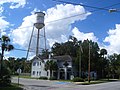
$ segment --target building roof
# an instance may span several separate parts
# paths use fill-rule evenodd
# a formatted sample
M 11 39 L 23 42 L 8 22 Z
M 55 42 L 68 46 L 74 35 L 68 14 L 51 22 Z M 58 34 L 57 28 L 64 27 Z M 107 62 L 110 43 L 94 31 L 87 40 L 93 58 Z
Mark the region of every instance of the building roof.
M 59 61 L 72 61 L 72 57 L 71 59 L 70 55 L 63 55 L 61 56 L 54 56 L 50 58 L 51 59 Z M 46 60 L 45 59 L 50 59 L 48 58 L 44 57 L 40 55 L 39 56 L 35 56 L 32 60 L 32 61 L 36 59 L 42 61 Z
M 46 58 L 40 55 L 38 56 L 33 57 L 32 61 L 34 61 L 36 59 L 40 61 L 43 61 L 45 58 L 46 60 Z
M 59 61 L 72 61 L 72 57 L 71 59 L 70 55 L 64 55 L 62 56 L 54 56 L 53 59 L 57 59 Z

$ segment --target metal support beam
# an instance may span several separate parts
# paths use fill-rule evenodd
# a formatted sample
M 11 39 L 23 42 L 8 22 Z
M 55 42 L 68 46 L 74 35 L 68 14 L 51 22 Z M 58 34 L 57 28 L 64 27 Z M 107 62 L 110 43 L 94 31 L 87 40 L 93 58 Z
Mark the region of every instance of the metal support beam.
M 39 53 L 39 40 L 40 30 L 38 29 L 37 39 L 36 52 L 36 57 Z

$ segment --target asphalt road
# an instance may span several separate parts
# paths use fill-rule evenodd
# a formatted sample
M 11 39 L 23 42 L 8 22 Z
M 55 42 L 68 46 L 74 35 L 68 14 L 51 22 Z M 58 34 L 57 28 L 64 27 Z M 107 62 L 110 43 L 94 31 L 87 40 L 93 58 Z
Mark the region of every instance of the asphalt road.
M 45 80 L 28 79 L 26 79 L 20 78 L 20 84 L 23 84 L 24 85 L 24 89 L 27 90 L 120 90 L 120 81 L 105 83 L 90 85 L 75 85 L 74 83 L 66 82 L 53 81 Z M 17 78 L 13 78 L 12 81 L 12 82 L 16 83 L 18 82 Z

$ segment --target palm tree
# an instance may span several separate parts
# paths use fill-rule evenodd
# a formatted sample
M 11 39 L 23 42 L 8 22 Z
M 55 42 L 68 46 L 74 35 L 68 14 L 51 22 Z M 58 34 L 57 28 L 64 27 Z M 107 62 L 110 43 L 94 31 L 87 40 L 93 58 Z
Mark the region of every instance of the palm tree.
M 2 72 L 3 65 L 3 61 L 4 53 L 6 51 L 10 51 L 14 49 L 14 46 L 10 44 L 10 38 L 7 36 L 3 35 L 0 39 L 1 45 L 1 51 L 2 49 L 1 58 L 1 70 L 0 68 L 1 72 L 1 75 L 0 75 L 2 79 L 2 74 L 3 70 Z
M 103 55 L 103 59 L 105 54 L 106 55 L 107 54 L 107 50 L 105 49 L 101 49 L 100 51 L 100 55 Z
M 69 36 L 69 39 L 73 41 L 72 42 L 74 43 L 75 46 L 78 42 L 77 38 L 73 36 Z
M 101 70 L 101 74 L 102 74 L 101 76 L 102 76 L 102 78 L 104 78 L 104 72 L 105 72 L 105 64 L 107 64 L 105 63 L 106 62 L 106 58 L 104 57 L 104 55 L 107 55 L 107 50 L 106 49 L 102 49 L 100 50 L 101 60 L 102 60 L 102 67 L 101 67 L 102 70 Z M 103 57 L 102 57 L 103 56 Z
M 50 77 L 52 77 L 52 73 L 53 71 L 57 71 L 58 67 L 57 63 L 53 60 L 48 60 L 45 64 L 45 68 L 46 72 L 48 70 L 50 70 Z

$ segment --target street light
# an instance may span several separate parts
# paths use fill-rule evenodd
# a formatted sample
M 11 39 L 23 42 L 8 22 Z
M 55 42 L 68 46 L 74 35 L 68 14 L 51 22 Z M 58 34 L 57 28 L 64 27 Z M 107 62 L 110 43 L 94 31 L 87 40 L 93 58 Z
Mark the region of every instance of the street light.
M 116 8 L 112 9 L 109 9 L 110 14 L 111 13 L 120 11 L 120 9 L 114 9 Z

